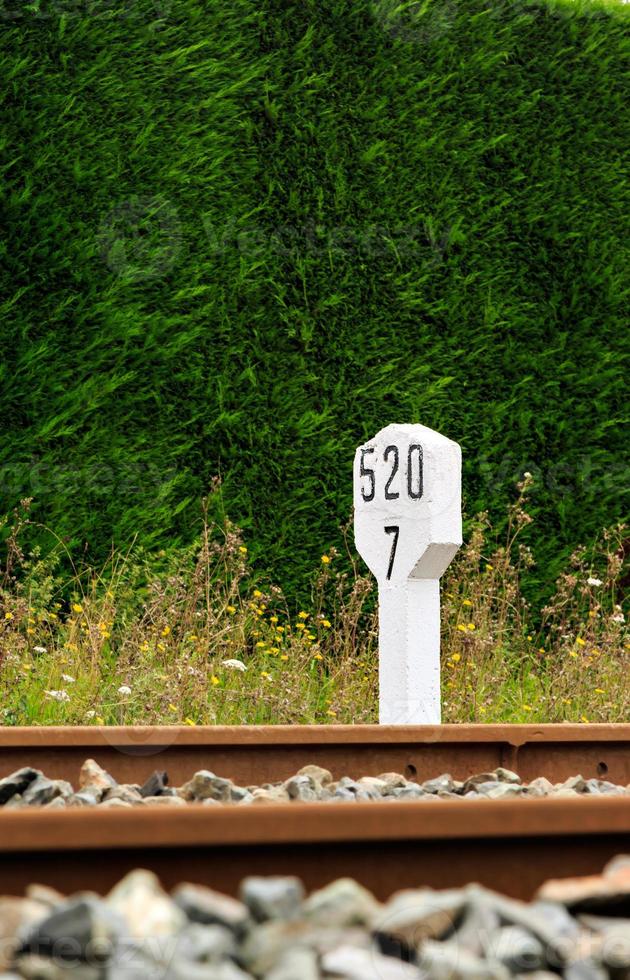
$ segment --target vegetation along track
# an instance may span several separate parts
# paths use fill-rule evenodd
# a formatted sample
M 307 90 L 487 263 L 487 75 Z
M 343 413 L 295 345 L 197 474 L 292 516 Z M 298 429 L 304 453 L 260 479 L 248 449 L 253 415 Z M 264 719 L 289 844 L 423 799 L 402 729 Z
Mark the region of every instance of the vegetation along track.
M 405 886 L 457 887 L 473 880 L 518 898 L 529 898 L 545 879 L 598 872 L 613 855 L 630 850 L 630 797 L 602 797 L 457 801 L 365 803 L 335 806 L 325 803 L 231 807 L 143 807 L 138 809 L 0 810 L 0 891 L 20 894 L 33 880 L 68 890 L 87 888 L 106 890 L 130 869 L 141 866 L 155 870 L 169 888 L 184 880 L 196 880 L 235 894 L 241 879 L 251 874 L 298 874 L 310 890 L 345 875 L 356 878 L 382 898 Z M 196 770 L 207 769 L 245 785 L 286 779 L 308 763 L 325 767 L 335 775 L 373 776 L 392 771 L 420 781 L 447 771 L 459 780 L 503 765 L 529 781 L 541 775 L 557 783 L 577 774 L 625 785 L 630 784 L 630 725 L 482 726 L 409 727 L 361 726 L 203 728 L 53 728 L 5 729 L 0 732 L 0 778 L 26 765 L 76 784 L 81 763 L 92 757 L 121 783 L 143 783 L 154 770 L 166 770 L 173 785 L 185 782 Z

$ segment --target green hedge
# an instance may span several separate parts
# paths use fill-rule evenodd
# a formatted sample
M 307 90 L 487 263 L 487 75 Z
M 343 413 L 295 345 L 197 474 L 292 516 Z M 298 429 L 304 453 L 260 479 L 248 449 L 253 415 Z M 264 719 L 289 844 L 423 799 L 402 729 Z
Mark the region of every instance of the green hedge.
M 2 194 L 3 200 L 2 347 L 0 467 L 2 510 L 27 494 L 36 498 L 36 514 L 78 549 L 88 542 L 95 556 L 133 539 L 162 544 L 189 539 L 199 512 L 198 501 L 215 473 L 223 477 L 226 509 L 245 529 L 253 558 L 287 588 L 297 588 L 350 514 L 353 447 L 389 421 L 420 421 L 462 442 L 467 506 L 503 515 L 514 479 L 527 468 L 538 477 L 532 538 L 541 558 L 540 580 L 547 583 L 566 550 L 621 515 L 628 473 L 624 466 L 624 301 L 628 204 L 621 163 L 629 137 L 623 69 L 628 19 L 622 5 L 494 0 L 436 0 L 399 5 L 397 0 L 212 0 L 40 0 L 4 0 L 0 5 L 0 69 L 3 80 Z

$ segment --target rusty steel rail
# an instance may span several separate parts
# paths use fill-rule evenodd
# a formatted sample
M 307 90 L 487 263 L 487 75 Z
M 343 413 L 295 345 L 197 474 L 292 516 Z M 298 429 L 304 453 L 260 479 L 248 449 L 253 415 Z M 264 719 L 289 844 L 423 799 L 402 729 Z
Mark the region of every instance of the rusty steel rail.
M 290 804 L 241 808 L 191 806 L 186 808 L 149 807 L 131 810 L 7 811 L 0 815 L 0 893 L 20 894 L 34 880 L 69 892 L 86 889 L 104 892 L 133 867 L 153 869 L 168 888 L 188 879 L 234 894 L 240 881 L 249 874 L 298 874 L 310 890 L 341 876 L 352 876 L 383 899 L 401 887 L 457 887 L 474 880 L 518 898 L 528 899 L 546 878 L 598 873 L 611 857 L 630 850 L 630 803 L 627 799 L 587 798 L 490 801 L 443 801 L 427 803 Z
M 64 727 L 0 728 L 0 777 L 27 764 L 44 771 L 47 775 L 76 783 L 81 762 L 92 756 L 121 782 L 141 782 L 155 769 L 168 770 L 172 786 L 185 782 L 197 769 L 206 768 L 244 785 L 285 779 L 309 762 L 331 769 L 336 779 L 345 774 L 355 777 L 396 771 L 420 780 L 446 772 L 460 779 L 501 765 L 517 771 L 525 781 L 543 775 L 556 783 L 580 772 L 585 778 L 597 776 L 624 785 L 630 784 L 630 725 L 571 725 L 454 725 L 410 727 L 368 726 L 268 726 L 220 727 Z
M 233 894 L 246 874 L 299 874 L 310 889 L 341 876 L 353 876 L 383 899 L 398 888 L 415 886 L 452 887 L 474 880 L 524 900 L 547 878 L 597 873 L 614 854 L 630 851 L 630 797 L 581 799 L 461 800 L 343 804 L 295 804 L 244 807 L 160 806 L 118 810 L 107 809 L 54 811 L 0 809 L 0 893 L 20 894 L 34 880 L 68 891 L 83 889 L 106 890 L 134 866 L 152 868 L 169 888 L 182 880 L 194 880 Z M 290 726 L 187 728 L 0 728 L 0 777 L 26 764 L 77 785 L 80 765 L 88 757 L 94 758 L 120 782 L 142 783 L 154 769 L 168 770 L 172 785 L 179 785 L 203 767 L 248 786 L 287 778 L 308 762 L 330 768 L 335 778 L 395 771 L 420 780 L 447 771 L 459 779 L 503 765 L 517 771 L 525 781 L 543 774 L 556 783 L 578 773 L 630 784 L 630 725 L 543 725 L 513 726 L 445 725 L 440 727 Z

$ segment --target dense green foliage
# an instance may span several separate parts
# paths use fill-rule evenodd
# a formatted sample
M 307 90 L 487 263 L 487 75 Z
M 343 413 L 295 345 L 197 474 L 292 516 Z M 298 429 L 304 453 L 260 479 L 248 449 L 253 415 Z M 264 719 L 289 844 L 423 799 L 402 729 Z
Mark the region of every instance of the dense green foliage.
M 389 421 L 420 421 L 462 442 L 468 512 L 485 507 L 502 516 L 514 478 L 527 468 L 539 479 L 535 505 L 540 580 L 549 580 L 563 551 L 621 515 L 623 489 L 623 301 L 627 202 L 620 165 L 629 134 L 622 72 L 628 17 L 622 6 L 517 0 L 428 0 L 401 7 L 393 0 L 126 0 L 4 0 L 0 5 L 0 69 L 2 76 L 2 364 L 0 384 L 2 510 L 24 495 L 36 498 L 37 516 L 78 547 L 86 541 L 97 555 L 138 535 L 150 545 L 188 539 L 200 498 L 215 473 L 223 476 L 227 511 L 245 530 L 251 556 L 285 586 L 296 586 L 350 513 L 353 447 Z

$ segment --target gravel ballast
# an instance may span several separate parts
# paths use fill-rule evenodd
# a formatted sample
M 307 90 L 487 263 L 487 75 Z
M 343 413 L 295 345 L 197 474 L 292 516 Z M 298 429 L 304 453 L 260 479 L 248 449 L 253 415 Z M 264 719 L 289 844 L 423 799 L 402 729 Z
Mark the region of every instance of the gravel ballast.
M 153 873 L 140 869 L 129 874 L 104 898 L 85 892 L 67 898 L 48 887 L 33 885 L 24 898 L 0 897 L 0 977 L 38 980 L 272 980 L 508 980 L 513 977 L 532 980 L 628 980 L 630 976 L 630 857 L 617 857 L 600 876 L 547 882 L 528 905 L 474 884 L 442 892 L 421 888 L 397 892 L 384 905 L 353 879 L 340 879 L 307 896 L 300 880 L 294 877 L 249 877 L 241 883 L 239 898 L 228 897 L 199 884 L 181 883 L 169 896 Z
M 77 788 L 64 780 L 52 779 L 32 768 L 23 768 L 0 780 L 0 805 L 6 808 L 35 807 L 53 808 L 106 806 L 127 808 L 150 805 L 182 806 L 191 803 L 209 806 L 224 805 L 240 806 L 300 802 L 413 801 L 434 802 L 441 799 L 457 800 L 539 798 L 572 798 L 600 796 L 630 796 L 630 786 L 620 786 L 604 780 L 577 775 L 555 785 L 542 776 L 524 784 L 516 773 L 503 768 L 473 776 L 464 781 L 455 779 L 448 773 L 420 782 L 415 782 L 398 773 L 384 773 L 376 777 L 364 776 L 356 779 L 346 776 L 334 781 L 331 772 L 316 765 L 307 765 L 287 780 L 259 785 L 239 786 L 230 779 L 206 770 L 197 771 L 182 787 L 170 787 L 167 773 L 155 771 L 143 785 L 120 784 L 93 760 L 89 759 L 82 766 Z

